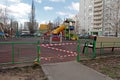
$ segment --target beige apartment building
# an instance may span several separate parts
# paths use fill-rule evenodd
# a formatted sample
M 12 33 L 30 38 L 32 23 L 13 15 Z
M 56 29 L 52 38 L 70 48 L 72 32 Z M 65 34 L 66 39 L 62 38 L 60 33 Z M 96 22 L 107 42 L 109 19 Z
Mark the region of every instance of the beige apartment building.
M 103 14 L 103 0 L 80 0 L 80 3 L 79 12 L 80 10 L 79 14 L 80 24 L 79 33 L 81 34 L 85 32 L 86 33 L 100 35 L 102 34 L 102 28 Z
M 103 30 L 103 34 L 106 36 L 119 36 L 120 38 L 120 0 L 104 0 L 104 16 L 103 27 L 104 25 Z
M 120 0 L 80 0 L 79 15 L 80 24 L 79 33 L 82 33 L 82 31 L 86 31 L 86 33 L 89 33 L 95 35 L 93 34 L 98 35 L 113 36 L 115 36 L 117 32 L 118 36 L 120 36 L 120 21 L 119 23 L 120 19 Z
M 80 0 L 79 11 L 79 20 L 80 24 L 79 29 L 79 34 L 89 33 L 90 35 L 92 28 L 93 30 L 93 19 L 94 5 L 93 7 L 94 3 L 94 0 Z
M 100 35 L 102 35 L 103 21 L 103 0 L 94 0 L 94 5 L 93 18 L 93 28 L 91 32 L 91 34 Z

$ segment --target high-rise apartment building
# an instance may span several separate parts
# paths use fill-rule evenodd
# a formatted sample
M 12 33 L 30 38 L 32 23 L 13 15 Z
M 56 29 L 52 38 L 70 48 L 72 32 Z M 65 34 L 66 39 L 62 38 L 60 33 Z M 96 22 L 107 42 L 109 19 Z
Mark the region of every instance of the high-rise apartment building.
M 29 30 L 29 28 L 30 22 L 24 22 L 24 30 Z
M 120 5 L 119 7 L 120 3 L 120 0 L 104 0 L 104 21 L 103 26 L 104 26 L 103 30 L 103 34 L 106 36 L 120 36 Z
M 103 14 L 103 0 L 80 0 L 80 9 L 79 7 L 80 13 L 79 11 L 80 15 L 79 13 L 80 21 L 80 28 L 79 33 L 84 33 L 95 34 L 100 35 L 102 32 L 102 28 Z
M 80 23 L 80 28 L 79 33 L 81 33 L 85 31 L 88 33 L 92 34 L 101 35 L 114 35 L 112 36 L 116 35 L 116 36 L 120 34 L 120 25 L 119 27 L 120 23 L 119 25 L 120 17 L 120 0 L 80 0 L 80 13 L 79 11 L 80 15 L 79 13 Z
M 103 19 L 103 0 L 94 0 L 94 5 L 93 18 L 94 16 L 93 21 L 93 30 L 91 32 L 92 34 L 101 35 L 102 35 Z
M 93 27 L 93 9 L 94 11 L 93 3 L 94 5 L 94 0 L 80 0 L 80 4 L 79 9 L 80 10 L 79 13 L 80 24 L 79 33 L 90 33 L 90 32 Z

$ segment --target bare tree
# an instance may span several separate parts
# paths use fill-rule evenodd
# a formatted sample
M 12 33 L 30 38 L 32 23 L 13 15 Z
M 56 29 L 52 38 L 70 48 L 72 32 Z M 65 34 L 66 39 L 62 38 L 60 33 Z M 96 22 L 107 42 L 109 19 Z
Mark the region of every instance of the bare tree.
M 75 30 L 76 34 L 79 34 L 80 24 L 79 19 L 80 21 L 78 13 L 75 17 Z
M 53 27 L 53 23 L 49 21 L 48 25 L 49 31 L 52 31 Z
M 8 33 L 6 32 L 8 32 L 9 25 L 8 21 L 9 23 L 9 17 L 7 8 L 1 8 L 0 11 L 0 19 L 3 24 L 3 28 L 4 32 Z
M 59 17 L 55 18 L 55 19 L 53 23 L 54 28 L 58 26 L 62 23 L 63 20 Z

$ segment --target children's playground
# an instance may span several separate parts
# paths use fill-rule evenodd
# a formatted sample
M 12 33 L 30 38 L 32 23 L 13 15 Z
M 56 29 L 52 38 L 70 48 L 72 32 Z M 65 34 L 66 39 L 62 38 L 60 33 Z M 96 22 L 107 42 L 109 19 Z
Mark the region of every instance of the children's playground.
M 82 43 L 79 43 L 79 40 L 69 41 L 63 40 L 63 42 L 61 43 L 54 43 L 52 44 L 40 42 L 41 40 L 42 42 L 42 38 L 38 38 L 39 37 L 35 38 L 27 38 L 11 39 L 4 42 L 0 42 L 0 64 L 17 64 L 26 63 L 33 62 L 31 63 L 38 62 L 42 64 L 49 63 L 56 63 L 69 61 L 73 61 L 77 60 L 78 61 L 86 59 L 92 59 L 96 57 L 106 56 L 117 55 L 119 56 L 120 49 L 119 48 L 115 48 L 114 51 L 111 51 L 111 48 L 104 48 L 106 49 L 101 48 L 96 50 L 96 53 L 93 53 L 93 50 L 90 48 L 85 48 L 84 53 L 83 51 L 84 45 L 83 43 L 86 42 L 86 41 L 82 39 L 80 40 Z
M 75 21 L 66 21 L 65 23 L 61 25 L 50 31 L 46 31 L 42 33 L 42 36 L 28 37 L 22 37 L 20 36 L 9 38 L 6 39 L 5 34 L 4 36 L 4 31 L 1 27 L 2 31 L 1 32 L 0 47 L 0 63 L 5 64 L 14 64 L 25 63 L 34 62 L 47 63 L 62 62 L 74 60 L 77 55 L 76 49 L 77 45 L 77 36 L 75 35 L 74 26 Z M 44 25 L 43 25 L 44 27 L 46 26 Z
M 14 38 L 0 39 L 0 64 L 15 64 L 28 63 L 30 62 L 39 64 L 54 63 L 62 62 L 71 61 L 77 60 L 78 62 L 85 59 L 94 59 L 97 57 L 113 55 L 120 55 L 120 39 L 118 38 L 108 38 L 110 39 L 103 37 L 89 36 L 85 38 L 77 38 L 79 37 L 75 34 L 74 21 L 68 21 L 66 20 L 63 24 L 50 31 L 49 31 L 42 33 L 44 35 L 37 37 L 22 37 L 18 36 Z M 4 38 L 3 34 L 2 33 L 3 38 Z
M 6 64 L 8 63 L 13 64 L 25 62 L 28 63 L 28 62 L 32 62 L 37 61 L 35 60 L 39 58 L 40 63 L 46 63 L 63 62 L 68 61 L 75 60 L 75 58 L 77 54 L 76 49 L 77 45 L 76 41 L 69 41 L 69 42 L 67 41 L 60 44 L 44 44 L 39 42 L 38 39 L 40 38 L 23 38 L 19 39 L 9 40 L 6 42 L 0 42 L 0 63 L 6 63 Z

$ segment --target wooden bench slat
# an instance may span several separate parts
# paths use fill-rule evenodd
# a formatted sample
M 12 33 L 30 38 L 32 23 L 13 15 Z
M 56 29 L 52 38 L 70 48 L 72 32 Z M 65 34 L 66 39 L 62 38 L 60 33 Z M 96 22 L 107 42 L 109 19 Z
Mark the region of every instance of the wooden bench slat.
M 92 48 L 93 53 L 92 54 L 92 58 L 96 58 L 96 49 L 97 49 L 101 48 L 99 49 L 106 48 L 112 48 L 112 51 L 114 51 L 114 48 L 120 48 L 120 38 L 116 37 L 106 37 L 96 36 L 98 37 L 94 37 L 94 39 L 92 43 L 88 41 L 86 41 L 84 45 L 82 53 L 83 52 L 84 53 L 86 49 L 85 50 L 86 47 L 91 48 Z
M 96 48 L 107 47 L 120 47 L 120 38 L 114 37 L 103 37 L 97 36 L 96 39 Z

